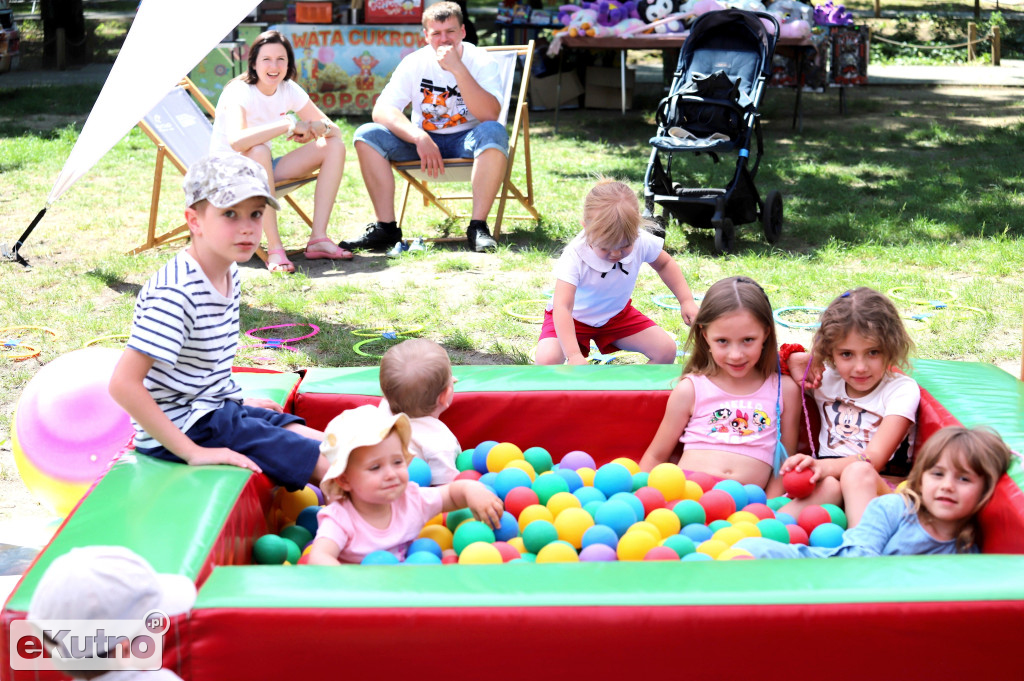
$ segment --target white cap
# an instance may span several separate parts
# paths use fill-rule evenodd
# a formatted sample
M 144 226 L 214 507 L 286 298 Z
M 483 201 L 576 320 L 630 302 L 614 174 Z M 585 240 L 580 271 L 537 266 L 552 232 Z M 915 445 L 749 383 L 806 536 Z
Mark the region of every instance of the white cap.
M 276 210 L 281 209 L 268 182 L 267 173 L 262 166 L 253 160 L 238 153 L 219 153 L 199 159 L 190 166 L 183 181 L 186 207 L 190 207 L 204 199 L 208 201 L 214 206 L 222 209 L 231 207 L 248 198 L 256 196 L 264 197 L 269 205 Z
M 342 412 L 329 423 L 325 431 L 325 438 L 320 446 L 320 451 L 328 461 L 329 467 L 320 484 L 321 489 L 327 498 L 332 500 L 345 497 L 345 491 L 337 484 L 337 478 L 345 472 L 351 453 L 355 448 L 375 445 L 383 441 L 394 430 L 398 433 L 406 459 L 410 460 L 412 456 L 408 448 L 411 436 L 411 425 L 409 419 L 404 413 L 392 414 L 387 410 L 370 405 L 365 405 Z

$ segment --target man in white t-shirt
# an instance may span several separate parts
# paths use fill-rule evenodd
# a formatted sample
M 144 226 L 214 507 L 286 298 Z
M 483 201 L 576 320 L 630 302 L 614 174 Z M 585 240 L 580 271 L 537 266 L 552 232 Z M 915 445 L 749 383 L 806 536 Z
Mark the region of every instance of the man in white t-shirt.
M 502 107 L 503 91 L 498 65 L 484 50 L 463 41 L 466 33 L 462 13 L 457 4 L 445 1 L 430 6 L 423 14 L 424 35 L 428 45 L 403 59 L 375 103 L 372 122 L 359 127 L 353 138 L 364 182 L 377 218 L 360 238 L 339 243 L 344 249 L 386 250 L 403 237 L 395 219 L 395 183 L 390 161 L 420 160 L 422 169 L 432 178 L 444 172 L 443 158 L 474 158 L 472 181 L 473 205 L 467 235 L 471 249 L 480 253 L 497 247 L 485 222 L 505 173 L 509 139 L 504 124 L 498 121 Z M 411 104 L 411 120 L 402 111 Z

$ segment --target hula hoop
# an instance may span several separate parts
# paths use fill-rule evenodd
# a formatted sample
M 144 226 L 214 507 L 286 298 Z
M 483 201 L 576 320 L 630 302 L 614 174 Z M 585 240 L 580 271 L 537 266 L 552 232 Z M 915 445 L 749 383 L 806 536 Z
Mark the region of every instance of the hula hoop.
M 944 309 L 948 305 L 942 300 L 934 299 L 927 299 L 908 297 L 901 295 L 900 292 L 916 288 L 912 286 L 900 286 L 892 288 L 888 292 L 888 296 L 892 299 L 919 305 L 931 306 L 935 309 Z M 943 293 L 946 300 L 953 301 L 958 297 L 953 292 L 946 289 L 936 289 L 936 293 Z
M 820 326 L 820 322 L 816 321 L 810 324 L 794 322 L 787 322 L 781 317 L 787 313 L 800 311 L 818 313 L 818 315 L 826 309 L 822 307 L 794 306 L 790 307 L 784 307 L 773 311 L 773 318 L 777 324 L 787 328 L 810 329 L 815 329 Z
M 315 324 L 309 323 L 308 326 L 313 330 L 305 335 L 293 338 L 286 339 L 264 338 L 255 335 L 255 332 L 259 331 L 283 328 L 289 328 L 299 326 L 305 326 L 305 324 L 302 325 L 294 323 L 287 323 L 285 324 L 275 325 L 256 328 L 246 331 L 246 335 L 261 341 L 268 342 L 289 343 L 309 338 L 318 334 L 321 329 Z
M 674 295 L 670 294 L 652 295 L 652 302 L 658 306 L 667 309 L 678 311 L 681 309 Z M 703 299 L 703 294 L 694 293 L 693 296 L 694 301 L 699 301 Z
M 26 348 L 27 352 L 6 351 L 2 353 L 2 358 L 19 361 L 38 356 L 41 352 L 40 348 L 20 341 L 20 339 L 12 338 L 13 339 L 0 340 L 0 347 L 5 348 Z M 49 334 L 55 339 L 60 336 L 57 332 L 47 327 L 26 325 L 18 325 L 0 328 L 0 338 L 7 332 L 22 330 L 37 330 Z
M 59 334 L 55 331 L 47 327 L 37 326 L 10 326 L 8 327 L 0 328 L 0 335 L 4 334 L 11 331 L 22 330 L 38 330 L 51 335 L 55 339 L 59 337 Z
M 111 334 L 113 335 L 108 335 L 94 338 L 90 340 L 83 345 L 83 348 L 89 347 L 96 344 L 109 340 L 120 339 L 127 339 L 130 337 L 129 334 Z
M 362 351 L 362 346 L 372 343 L 384 340 L 397 340 L 404 337 L 397 335 L 381 335 L 375 338 L 367 338 L 353 345 L 353 350 L 356 354 L 364 357 L 380 359 L 384 356 Z
M 538 324 L 543 322 L 544 314 L 526 314 L 517 312 L 515 308 L 520 305 L 543 303 L 546 307 L 547 299 L 528 299 L 511 302 L 505 305 L 503 309 L 505 313 L 514 318 L 530 323 Z
M 421 332 L 426 328 L 422 325 L 410 325 L 406 326 L 384 327 L 375 327 L 359 329 L 350 332 L 356 336 L 370 338 L 376 338 L 380 337 L 387 338 L 394 338 L 400 336 L 413 335 Z

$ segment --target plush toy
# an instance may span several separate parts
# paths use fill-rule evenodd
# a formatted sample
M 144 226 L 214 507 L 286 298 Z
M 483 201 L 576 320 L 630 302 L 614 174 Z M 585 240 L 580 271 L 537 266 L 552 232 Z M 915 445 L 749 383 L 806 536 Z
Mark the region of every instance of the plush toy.
M 697 17 L 708 12 L 725 9 L 725 6 L 714 0 L 688 0 L 684 4 L 679 7 L 679 12 L 684 13 L 684 21 L 689 25 Z
M 843 5 L 834 6 L 832 0 L 828 0 L 824 5 L 815 6 L 813 10 L 813 16 L 814 22 L 818 25 L 852 25 L 854 22 L 853 16 L 849 13 Z
M 648 24 L 660 21 L 678 12 L 676 0 L 639 0 L 637 8 L 640 18 Z M 656 33 L 681 33 L 684 29 L 683 22 L 677 19 L 673 19 L 667 22 L 660 23 L 653 28 Z
M 763 3 L 759 0 L 719 0 L 726 8 L 731 8 L 748 11 L 759 11 L 764 12 L 766 9 Z
M 777 0 L 768 6 L 767 11 L 776 16 L 781 25 L 791 21 L 800 20 L 811 22 L 814 15 L 815 11 L 811 6 L 797 0 Z
M 638 19 L 640 18 L 637 12 L 637 3 L 633 0 L 628 0 L 625 2 L 619 2 L 607 0 L 601 0 L 596 4 L 598 13 L 598 23 L 605 26 L 613 27 L 628 19 Z

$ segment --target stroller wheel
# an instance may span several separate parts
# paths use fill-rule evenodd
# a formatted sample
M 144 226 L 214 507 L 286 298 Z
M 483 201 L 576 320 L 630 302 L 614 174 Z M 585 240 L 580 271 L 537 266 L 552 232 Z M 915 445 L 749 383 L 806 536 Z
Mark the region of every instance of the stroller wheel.
M 733 252 L 735 245 L 735 229 L 731 221 L 727 219 L 722 221 L 720 225 L 715 227 L 715 235 L 714 240 L 716 249 L 719 254 L 727 254 Z
M 781 194 L 775 190 L 770 190 L 766 196 L 762 213 L 762 222 L 763 230 L 766 240 L 771 244 L 775 244 L 781 236 L 783 221 L 783 203 Z

